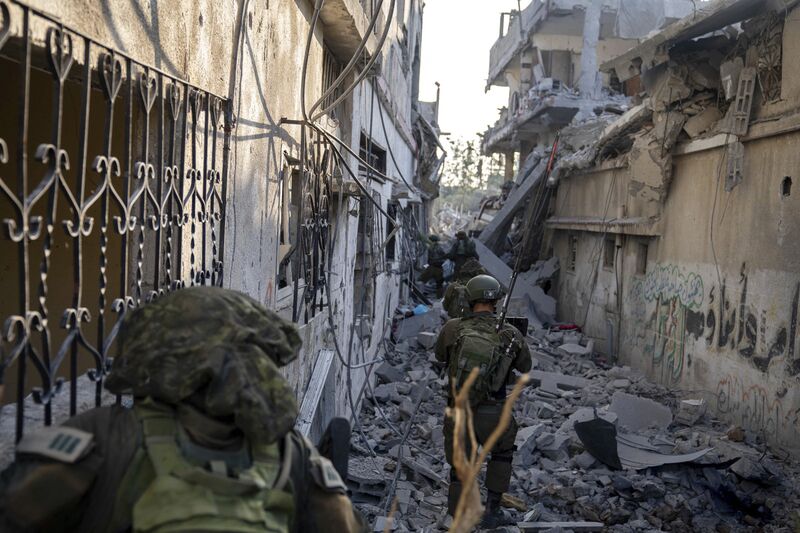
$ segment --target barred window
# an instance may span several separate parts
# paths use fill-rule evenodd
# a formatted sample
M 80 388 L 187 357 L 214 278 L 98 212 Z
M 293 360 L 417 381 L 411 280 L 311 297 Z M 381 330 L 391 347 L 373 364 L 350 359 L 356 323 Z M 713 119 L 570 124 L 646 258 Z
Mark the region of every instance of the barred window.
M 67 406 L 71 416 L 78 409 L 78 378 L 88 379 L 97 406 L 102 400 L 102 383 L 117 349 L 116 336 L 122 319 L 130 310 L 164 294 L 188 285 L 220 285 L 223 273 L 225 174 L 223 147 L 229 130 L 224 125 L 228 100 L 132 58 L 14 0 L 0 1 L 0 112 L 0 218 L 4 232 L 0 241 L 0 269 L 2 273 L 0 308 L 0 381 L 5 387 L 6 401 L 16 400 L 16 437 L 22 437 L 24 420 L 40 416 L 45 425 L 54 422 L 53 405 Z M 26 413 L 28 392 L 38 407 Z M 70 393 L 59 393 L 66 378 Z
M 328 46 L 324 46 L 323 51 L 322 93 L 323 94 L 331 88 L 336 80 L 342 72 L 343 68 L 341 64 Z M 346 83 L 342 83 L 326 97 L 322 100 L 322 109 L 328 108 L 340 97 L 342 89 Z M 336 113 L 338 106 L 329 111 L 329 115 L 333 118 L 338 118 Z

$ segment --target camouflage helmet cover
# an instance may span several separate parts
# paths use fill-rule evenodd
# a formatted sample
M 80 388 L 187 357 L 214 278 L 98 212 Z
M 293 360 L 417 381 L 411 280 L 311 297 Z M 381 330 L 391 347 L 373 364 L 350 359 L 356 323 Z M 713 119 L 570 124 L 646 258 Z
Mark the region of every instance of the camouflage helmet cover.
M 470 257 L 465 261 L 460 270 L 458 276 L 459 280 L 465 283 L 474 277 L 483 274 L 487 274 L 487 272 L 477 259 Z
M 498 301 L 501 297 L 501 287 L 499 283 L 494 277 L 485 274 L 476 276 L 469 280 L 466 286 L 467 298 L 470 303 L 474 303 L 480 301 Z
M 265 443 L 271 443 L 280 438 L 293 427 L 297 412 L 294 392 L 278 370 L 297 357 L 301 342 L 295 326 L 249 297 L 235 291 L 209 287 L 195 287 L 176 291 L 134 310 L 124 319 L 120 333 L 120 352 L 106 381 L 106 388 L 113 393 L 152 398 L 175 405 L 201 390 L 203 409 L 208 415 L 217 418 L 232 416 L 236 426 L 250 438 Z
M 438 242 L 440 239 L 438 235 L 432 234 L 429 236 L 429 240 L 434 242 Z

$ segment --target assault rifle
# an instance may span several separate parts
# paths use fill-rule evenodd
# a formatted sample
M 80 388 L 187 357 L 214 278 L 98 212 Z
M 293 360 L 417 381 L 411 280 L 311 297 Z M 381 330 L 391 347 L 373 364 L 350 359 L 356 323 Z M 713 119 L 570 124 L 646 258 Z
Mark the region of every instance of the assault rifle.
M 496 331 L 499 332 L 502 328 L 507 319 L 508 309 L 512 295 L 523 259 L 527 254 L 530 243 L 530 233 L 536 218 L 536 211 L 540 210 L 535 204 L 540 202 L 534 202 L 530 207 L 533 213 L 532 220 L 530 220 L 523 236 L 521 249 L 516 259 L 515 264 L 506 294 L 497 320 Z M 542 187 L 547 187 L 547 183 L 554 164 L 558 148 L 560 134 L 557 132 L 555 138 L 546 169 L 543 182 Z M 539 200 L 544 201 L 544 194 Z M 522 334 L 527 336 L 527 330 Z

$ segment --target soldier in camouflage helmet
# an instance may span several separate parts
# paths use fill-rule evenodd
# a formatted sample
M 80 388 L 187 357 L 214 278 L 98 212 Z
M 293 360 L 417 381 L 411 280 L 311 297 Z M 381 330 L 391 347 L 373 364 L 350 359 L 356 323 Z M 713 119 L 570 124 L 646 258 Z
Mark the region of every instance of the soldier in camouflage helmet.
M 431 234 L 426 240 L 420 233 L 421 238 L 427 247 L 428 265 L 420 275 L 419 280 L 426 284 L 430 279 L 436 282 L 437 299 L 442 297 L 444 280 L 443 265 L 446 258 L 446 254 L 441 246 L 439 236 Z
M 480 368 L 480 374 L 469 393 L 475 432 L 478 444 L 483 444 L 498 424 L 506 396 L 506 387 L 512 371 L 529 372 L 532 366 L 530 351 L 521 332 L 508 324 L 497 330 L 496 304 L 501 296 L 501 288 L 496 279 L 487 275 L 478 275 L 468 282 L 466 288 L 471 310 L 467 317 L 448 320 L 442 330 L 434 347 L 437 360 L 447 365 L 450 395 L 447 405 L 452 405 L 452 389 L 459 389 L 473 368 Z M 515 438 L 518 430 L 514 419 L 493 448 L 487 465 L 486 486 L 488 492 L 487 509 L 482 525 L 488 528 L 498 527 L 508 523 L 500 505 L 502 494 L 509 489 Z M 454 424 L 452 418 L 446 417 L 444 427 L 446 458 L 451 465 L 448 501 L 448 513 L 454 514 L 462 488 L 453 468 L 453 442 Z M 460 441 L 469 444 L 470 440 L 465 438 Z
M 292 428 L 298 411 L 293 392 L 278 369 L 296 358 L 302 342 L 294 326 L 243 294 L 218 288 L 198 287 L 177 291 L 129 313 L 120 330 L 120 353 L 105 384 L 112 393 L 133 395 L 133 409 L 117 405 L 93 409 L 68 420 L 64 425 L 27 433 L 18 445 L 15 463 L 0 475 L 0 531 L 162 532 L 185 531 L 221 531 L 244 532 L 273 531 L 364 531 L 364 525 L 348 500 L 342 480 L 330 462 Z
M 476 258 L 468 258 L 462 267 L 460 273 L 453 282 L 448 285 L 444 295 L 443 306 L 449 318 L 460 318 L 465 316 L 469 311 L 469 304 L 466 291 L 466 286 L 469 280 L 478 275 L 487 274 L 486 271 Z
M 452 260 L 454 264 L 454 272 L 457 277 L 462 267 L 469 258 L 479 259 L 475 244 L 465 231 L 461 230 L 456 233 L 456 238 L 445 258 Z

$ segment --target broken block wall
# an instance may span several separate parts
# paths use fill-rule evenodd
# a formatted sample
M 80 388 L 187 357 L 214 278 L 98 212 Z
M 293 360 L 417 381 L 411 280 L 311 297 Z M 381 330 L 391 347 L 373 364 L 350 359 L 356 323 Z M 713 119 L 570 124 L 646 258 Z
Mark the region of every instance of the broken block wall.
M 602 351 L 614 345 L 620 362 L 640 369 L 657 382 L 685 391 L 685 398 L 704 397 L 721 418 L 755 432 L 771 444 L 798 454 L 800 450 L 800 359 L 797 324 L 800 307 L 800 251 L 793 241 L 800 228 L 800 194 L 787 183 L 797 180 L 799 131 L 784 133 L 781 124 L 750 131 L 762 137 L 745 141 L 745 179 L 729 193 L 724 190 L 726 168 L 721 162 L 724 140 L 691 144 L 674 158 L 673 179 L 659 218 L 648 229 L 593 226 L 555 229 L 552 246 L 562 265 L 569 266 L 570 237 L 578 237 L 578 259 L 574 274 L 562 269 L 558 286 L 559 318 L 583 324 L 592 286 L 591 305 L 585 329 Z M 612 177 L 607 171 L 569 177 L 558 193 L 571 196 L 558 216 L 601 216 Z M 619 170 L 607 218 L 635 218 L 638 208 L 654 204 L 634 195 L 632 171 Z M 614 269 L 603 267 L 603 240 L 621 234 Z M 647 246 L 646 270 L 639 271 L 640 243 Z

